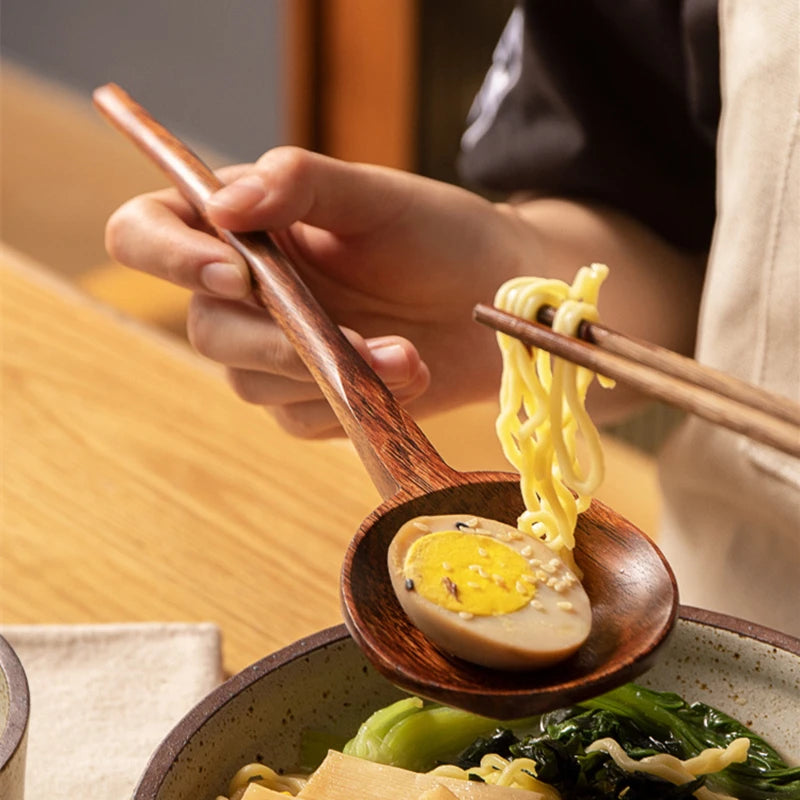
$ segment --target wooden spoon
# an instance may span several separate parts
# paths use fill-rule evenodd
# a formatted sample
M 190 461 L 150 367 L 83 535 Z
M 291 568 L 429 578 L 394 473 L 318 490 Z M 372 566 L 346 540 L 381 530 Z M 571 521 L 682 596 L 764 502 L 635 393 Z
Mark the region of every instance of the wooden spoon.
M 400 525 L 415 515 L 452 513 L 488 517 L 514 525 L 522 507 L 518 475 L 498 472 L 457 472 L 446 464 L 407 413 L 325 313 L 285 257 L 266 234 L 236 234 L 216 228 L 217 235 L 237 249 L 250 265 L 255 297 L 282 328 L 329 401 L 385 501 L 362 524 L 346 552 L 341 577 L 341 594 L 346 627 L 375 667 L 394 684 L 427 698 L 496 718 L 516 718 L 558 707 L 600 693 L 635 677 L 647 669 L 674 626 L 678 613 L 676 581 L 662 554 L 643 533 L 597 500 L 579 517 L 575 555 L 594 612 L 591 637 L 575 655 L 555 666 L 538 671 L 504 672 L 477 666 L 443 653 L 409 622 L 393 593 L 387 566 L 387 547 Z M 197 157 L 121 89 L 111 83 L 96 90 L 93 98 L 100 111 L 168 175 L 188 201 L 203 215 L 207 198 L 223 184 Z

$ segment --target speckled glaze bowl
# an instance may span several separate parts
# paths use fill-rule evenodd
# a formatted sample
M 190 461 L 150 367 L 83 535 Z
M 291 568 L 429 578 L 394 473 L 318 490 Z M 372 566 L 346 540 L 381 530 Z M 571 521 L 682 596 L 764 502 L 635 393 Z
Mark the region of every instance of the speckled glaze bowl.
M 22 666 L 16 654 L 7 641 L 0 635 L 0 799 L 5 800 L 23 800 L 24 792 L 25 762 L 30 703 L 27 679 Z
M 226 789 L 231 776 L 245 763 L 258 760 L 278 769 L 294 769 L 299 762 L 301 732 L 305 729 L 321 730 L 349 738 L 369 713 L 403 695 L 369 666 L 342 625 L 316 634 L 255 663 L 220 686 L 185 717 L 156 750 L 136 790 L 134 800 L 212 800 Z M 681 693 L 687 700 L 705 702 L 728 712 L 771 742 L 791 762 L 800 764 L 800 640 L 770 630 L 698 609 L 682 607 L 680 620 L 658 663 L 638 681 L 646 686 Z

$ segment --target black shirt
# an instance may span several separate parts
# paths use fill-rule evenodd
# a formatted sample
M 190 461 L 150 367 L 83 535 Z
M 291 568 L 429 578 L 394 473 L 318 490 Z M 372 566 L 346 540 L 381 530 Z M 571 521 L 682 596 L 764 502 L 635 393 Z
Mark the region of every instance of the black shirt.
M 497 47 L 491 69 L 471 111 L 459 165 L 465 182 L 504 193 L 525 190 L 604 203 L 629 213 L 679 247 L 708 248 L 715 215 L 715 141 L 720 109 L 719 76 L 719 38 L 716 0 L 528 0 L 517 7 Z

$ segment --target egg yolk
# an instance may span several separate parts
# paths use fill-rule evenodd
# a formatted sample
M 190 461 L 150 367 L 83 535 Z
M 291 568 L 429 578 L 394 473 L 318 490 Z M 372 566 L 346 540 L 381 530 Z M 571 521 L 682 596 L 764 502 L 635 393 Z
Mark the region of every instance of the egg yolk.
M 452 530 L 445 530 L 422 536 L 411 545 L 405 558 L 403 571 L 407 586 L 429 601 L 449 610 L 481 616 L 493 616 L 511 613 L 524 607 L 534 597 L 536 579 L 527 559 L 507 545 L 489 536 Z

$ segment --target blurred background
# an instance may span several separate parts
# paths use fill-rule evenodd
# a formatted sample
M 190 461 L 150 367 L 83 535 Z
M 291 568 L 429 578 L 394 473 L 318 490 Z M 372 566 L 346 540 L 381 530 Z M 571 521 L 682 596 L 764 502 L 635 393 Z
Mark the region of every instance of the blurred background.
M 165 184 L 159 174 L 91 109 L 91 89 L 109 81 L 117 82 L 214 165 L 253 160 L 273 145 L 291 143 L 339 157 L 397 167 L 456 182 L 454 163 L 467 112 L 490 62 L 492 50 L 513 6 L 513 0 L 174 0 L 3 0 L 0 51 L 2 55 L 2 182 L 0 234 L 4 242 L 80 283 L 87 291 L 121 308 L 182 334 L 185 293 L 109 264 L 102 240 L 105 219 L 125 198 Z
M 133 195 L 166 185 L 160 174 L 91 108 L 91 89 L 110 81 L 120 84 L 213 166 L 253 160 L 273 145 L 296 144 L 341 158 L 388 165 L 456 183 L 455 161 L 468 110 L 489 66 L 493 50 L 512 8 L 511 0 L 164 0 L 3 0 L 0 39 L 0 242 L 50 269 L 117 310 L 183 339 L 188 292 L 111 263 L 103 245 L 104 222 L 115 208 Z M 610 454 L 615 466 L 607 473 L 605 499 L 648 531 L 654 530 L 660 502 L 652 453 L 677 417 L 658 405 L 609 432 L 620 446 Z M 424 426 L 437 447 L 458 469 L 504 467 L 492 428 L 493 407 L 479 409 L 456 426 L 435 420 Z

